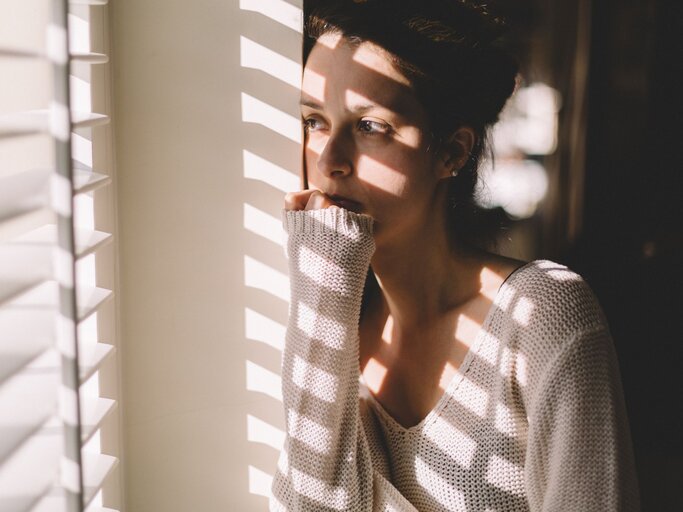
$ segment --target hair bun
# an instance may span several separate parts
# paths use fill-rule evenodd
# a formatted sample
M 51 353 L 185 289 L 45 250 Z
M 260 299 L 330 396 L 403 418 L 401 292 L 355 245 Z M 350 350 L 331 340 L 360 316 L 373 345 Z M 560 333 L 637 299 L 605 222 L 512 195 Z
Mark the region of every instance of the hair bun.
M 472 29 L 478 40 L 485 44 L 490 44 L 498 39 L 508 31 L 508 27 L 505 21 L 502 17 L 495 14 L 491 9 L 491 3 L 476 2 L 469 0 L 451 0 L 452 3 L 462 6 L 476 15 L 472 17 L 478 21 L 474 23 Z
M 449 42 L 476 48 L 489 45 L 506 33 L 508 29 L 504 19 L 494 13 L 489 3 L 477 2 L 470 0 L 351 0 L 354 2 L 363 4 L 383 11 L 388 15 L 408 23 L 409 28 L 423 30 L 428 27 L 434 41 Z

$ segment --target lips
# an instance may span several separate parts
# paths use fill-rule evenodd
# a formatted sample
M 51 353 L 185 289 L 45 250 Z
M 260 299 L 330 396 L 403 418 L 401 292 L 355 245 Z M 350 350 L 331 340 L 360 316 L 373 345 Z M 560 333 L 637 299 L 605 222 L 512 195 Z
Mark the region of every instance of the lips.
M 356 213 L 360 213 L 363 208 L 362 204 L 358 202 L 343 196 L 337 195 L 329 195 L 330 199 L 339 206 L 343 208 Z

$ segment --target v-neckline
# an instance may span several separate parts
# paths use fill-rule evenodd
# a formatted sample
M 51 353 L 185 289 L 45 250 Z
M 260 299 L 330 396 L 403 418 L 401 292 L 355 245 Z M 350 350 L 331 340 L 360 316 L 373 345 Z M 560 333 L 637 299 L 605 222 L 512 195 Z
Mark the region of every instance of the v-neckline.
M 388 412 L 371 391 L 360 372 L 360 383 L 364 391 L 364 395 L 368 397 L 376 410 L 393 429 L 405 433 L 417 432 L 424 429 L 438 417 L 441 411 L 453 397 L 465 376 L 474 358 L 479 351 L 495 315 L 499 310 L 501 301 L 513 279 L 519 275 L 522 270 L 537 263 L 537 261 L 532 261 L 524 264 L 512 271 L 503 282 L 496 293 L 483 322 L 474 340 L 458 368 L 455 370 L 455 374 L 434 406 L 421 421 L 410 427 L 406 427 L 401 424 Z

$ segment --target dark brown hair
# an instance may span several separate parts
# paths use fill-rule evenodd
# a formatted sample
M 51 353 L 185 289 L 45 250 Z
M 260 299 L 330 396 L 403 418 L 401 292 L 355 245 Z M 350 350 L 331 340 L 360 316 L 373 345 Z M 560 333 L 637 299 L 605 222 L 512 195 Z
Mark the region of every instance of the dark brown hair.
M 515 88 L 518 68 L 517 61 L 495 43 L 506 30 L 504 22 L 480 6 L 458 0 L 308 0 L 305 24 L 304 63 L 318 38 L 327 32 L 339 33 L 353 46 L 365 41 L 372 42 L 387 51 L 395 67 L 410 80 L 417 98 L 426 110 L 435 137 L 440 141 L 461 126 L 469 126 L 477 133 L 477 141 L 466 164 L 450 181 L 447 216 L 452 238 L 460 248 L 488 246 L 491 240 L 493 228 L 484 213 L 475 203 L 474 198 L 478 167 L 487 147 L 487 131 L 497 120 L 500 112 Z

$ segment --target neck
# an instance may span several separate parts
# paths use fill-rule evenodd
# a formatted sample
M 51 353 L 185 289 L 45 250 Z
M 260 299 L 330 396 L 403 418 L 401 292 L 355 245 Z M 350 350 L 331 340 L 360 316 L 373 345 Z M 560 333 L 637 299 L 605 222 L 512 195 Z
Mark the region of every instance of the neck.
M 405 329 L 421 328 L 430 324 L 446 312 L 458 307 L 474 297 L 480 292 L 482 285 L 480 277 L 484 266 L 482 254 L 472 253 L 456 252 L 451 249 L 444 224 L 431 221 L 409 233 L 402 233 L 400 237 L 381 243 L 372 259 L 372 267 L 380 287 L 384 300 L 395 326 Z

